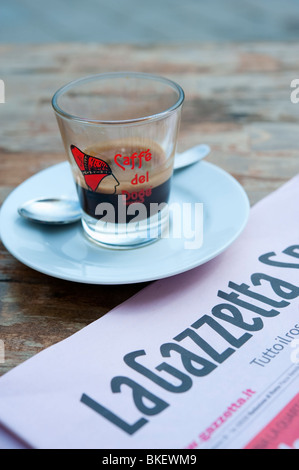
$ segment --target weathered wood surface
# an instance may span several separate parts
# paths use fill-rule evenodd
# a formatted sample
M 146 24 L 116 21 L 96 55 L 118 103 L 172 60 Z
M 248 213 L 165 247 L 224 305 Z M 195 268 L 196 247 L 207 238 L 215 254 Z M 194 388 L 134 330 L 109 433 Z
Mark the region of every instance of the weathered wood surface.
M 132 70 L 155 73 L 174 79 L 182 85 L 186 95 L 178 147 L 179 152 L 201 142 L 209 144 L 213 150 L 208 159 L 232 174 L 245 188 L 252 204 L 268 194 L 299 172 L 299 105 L 290 103 L 291 80 L 299 77 L 299 43 L 263 43 L 259 44 L 201 44 L 139 47 L 122 45 L 118 46 L 59 44 L 43 46 L 0 46 L 0 77 L 6 83 L 6 104 L 0 104 L 0 203 L 19 184 L 34 173 L 65 159 L 58 129 L 50 104 L 51 98 L 56 89 L 71 80 L 88 74 L 122 70 Z M 96 319 L 141 289 L 145 285 L 105 286 L 80 285 L 51 278 L 27 268 L 13 258 L 0 244 L 0 339 L 5 340 L 6 360 L 0 367 L 0 375 L 39 351 L 69 336 Z
M 51 10 L 42 3 L 35 0 L 1 0 L 0 31 L 0 42 L 23 43 L 42 43 L 80 41 L 84 42 L 145 44 L 157 42 L 221 41 L 231 41 L 298 40 L 298 27 L 299 5 L 296 0 L 208 0 L 189 0 L 185 2 L 180 0 L 152 0 L 148 2 L 140 2 L 140 0 L 88 0 L 73 3 L 71 11 L 69 2 L 58 0 L 51 0 Z

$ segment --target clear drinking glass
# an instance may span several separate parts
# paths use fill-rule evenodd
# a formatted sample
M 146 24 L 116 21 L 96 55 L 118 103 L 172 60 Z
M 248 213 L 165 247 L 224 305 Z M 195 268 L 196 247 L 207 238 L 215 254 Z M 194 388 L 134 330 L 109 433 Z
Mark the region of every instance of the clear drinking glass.
M 168 221 L 167 203 L 169 198 L 177 138 L 184 95 L 182 88 L 174 82 L 165 78 L 148 74 L 121 72 L 89 76 L 70 83 L 55 92 L 52 102 L 67 155 L 70 163 L 82 210 L 82 224 L 85 233 L 92 241 L 111 248 L 133 248 L 156 240 L 161 236 Z

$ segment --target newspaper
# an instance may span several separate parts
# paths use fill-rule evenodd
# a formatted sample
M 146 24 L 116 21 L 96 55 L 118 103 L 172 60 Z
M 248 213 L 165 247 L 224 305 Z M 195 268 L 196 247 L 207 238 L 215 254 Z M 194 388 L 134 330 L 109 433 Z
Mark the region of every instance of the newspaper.
M 36 448 L 159 449 L 176 449 L 193 451 L 203 449 L 299 449 L 299 388 L 299 175 L 280 189 L 263 200 L 252 209 L 248 226 L 236 242 L 217 258 L 189 272 L 153 283 L 129 300 L 71 337 L 43 351 L 0 378 L 0 423 L 30 446 Z

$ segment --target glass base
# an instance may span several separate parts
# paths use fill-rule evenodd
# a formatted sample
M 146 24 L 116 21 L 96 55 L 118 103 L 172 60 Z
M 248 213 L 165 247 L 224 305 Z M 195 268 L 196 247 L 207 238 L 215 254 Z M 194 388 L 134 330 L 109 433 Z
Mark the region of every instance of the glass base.
M 134 249 L 154 242 L 162 238 L 164 232 L 169 226 L 168 208 L 166 206 L 161 212 L 147 219 L 137 222 L 130 222 L 127 224 L 114 224 L 98 220 L 91 217 L 85 213 L 83 213 L 82 222 L 83 229 L 88 239 L 97 244 L 108 248 L 117 249 Z

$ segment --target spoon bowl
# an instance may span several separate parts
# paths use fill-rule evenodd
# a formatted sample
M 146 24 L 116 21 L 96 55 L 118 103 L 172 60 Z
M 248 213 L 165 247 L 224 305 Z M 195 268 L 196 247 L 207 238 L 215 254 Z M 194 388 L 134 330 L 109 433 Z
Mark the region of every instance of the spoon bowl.
M 49 224 L 62 225 L 77 222 L 81 217 L 81 209 L 78 200 L 74 200 L 62 198 L 49 198 L 45 199 L 37 199 L 29 201 L 22 205 L 18 210 L 19 215 L 28 220 L 44 224 Z

